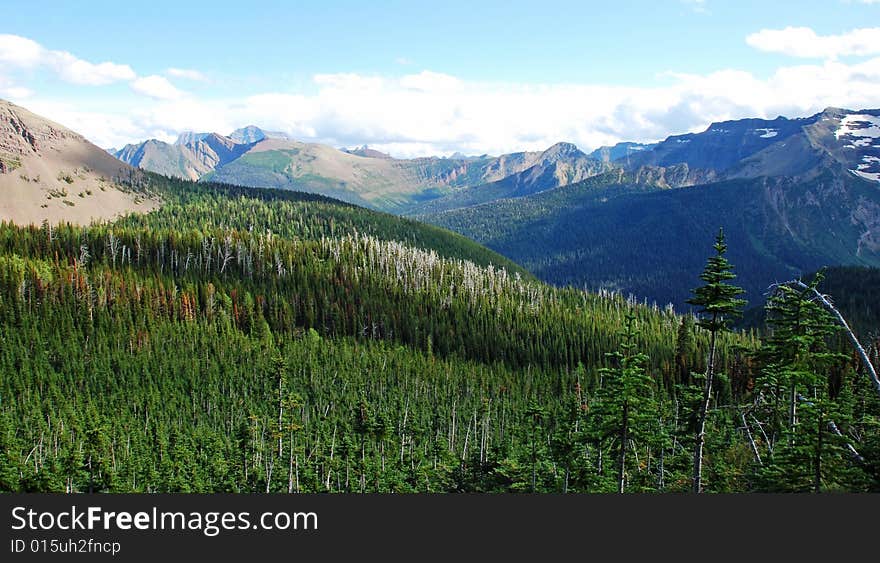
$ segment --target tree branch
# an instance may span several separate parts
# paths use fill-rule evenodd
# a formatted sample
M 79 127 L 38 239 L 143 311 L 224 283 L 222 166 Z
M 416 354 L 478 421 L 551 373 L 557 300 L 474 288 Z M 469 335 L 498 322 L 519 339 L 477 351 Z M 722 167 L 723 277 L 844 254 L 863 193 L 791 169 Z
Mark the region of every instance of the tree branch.
M 880 397 L 880 380 L 874 367 L 867 353 L 857 338 L 840 312 L 833 305 L 826 296 L 819 293 L 816 289 L 805 284 L 799 280 L 794 280 L 778 284 L 774 287 L 785 286 L 794 287 L 801 290 L 812 292 L 821 305 L 834 316 L 837 322 L 845 331 L 849 340 L 859 355 L 876 392 Z
M 831 432 L 843 440 L 852 458 L 861 464 L 865 464 L 866 462 L 865 458 L 859 453 L 845 436 L 841 432 L 833 420 L 829 420 L 827 427 Z M 806 398 L 802 395 L 798 393 L 797 397 L 799 401 L 809 405 L 813 405 L 813 402 Z

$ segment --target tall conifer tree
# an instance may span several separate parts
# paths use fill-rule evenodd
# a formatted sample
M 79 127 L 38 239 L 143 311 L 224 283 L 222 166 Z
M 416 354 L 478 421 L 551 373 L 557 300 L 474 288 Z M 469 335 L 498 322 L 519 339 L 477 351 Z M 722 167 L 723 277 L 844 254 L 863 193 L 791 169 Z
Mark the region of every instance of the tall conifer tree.
M 711 333 L 710 346 L 702 397 L 698 411 L 693 461 L 693 492 L 698 493 L 703 491 L 702 478 L 703 452 L 705 441 L 705 429 L 715 372 L 715 365 L 718 333 L 727 329 L 730 321 L 741 315 L 741 311 L 746 302 L 736 297 L 744 292 L 741 288 L 727 283 L 736 277 L 732 270 L 734 266 L 724 257 L 727 250 L 723 230 L 720 228 L 714 244 L 715 254 L 709 258 L 700 279 L 706 284 L 691 291 L 695 295 L 687 302 L 699 308 L 697 312 L 699 316 L 698 325 Z

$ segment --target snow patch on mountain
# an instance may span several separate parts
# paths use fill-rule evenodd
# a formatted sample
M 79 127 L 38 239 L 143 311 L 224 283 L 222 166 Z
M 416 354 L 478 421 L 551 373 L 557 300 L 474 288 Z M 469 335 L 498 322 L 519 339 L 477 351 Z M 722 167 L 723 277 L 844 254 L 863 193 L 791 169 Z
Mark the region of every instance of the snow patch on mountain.
M 858 146 L 867 146 L 872 143 L 866 139 L 880 138 L 880 117 L 863 114 L 851 114 L 842 119 L 838 128 L 835 132 L 835 137 L 839 139 L 844 136 L 857 137 L 862 138 L 852 142 Z
M 866 179 L 880 182 L 880 157 L 866 155 L 862 157 L 863 163 L 857 165 L 856 169 L 850 171 L 855 174 Z
M 866 172 L 859 170 L 850 170 L 855 174 L 863 178 L 874 181 L 880 182 L 880 173 Z
M 756 133 L 761 133 L 759 138 L 771 138 L 776 137 L 779 133 L 778 129 L 766 128 L 760 128 L 753 131 Z

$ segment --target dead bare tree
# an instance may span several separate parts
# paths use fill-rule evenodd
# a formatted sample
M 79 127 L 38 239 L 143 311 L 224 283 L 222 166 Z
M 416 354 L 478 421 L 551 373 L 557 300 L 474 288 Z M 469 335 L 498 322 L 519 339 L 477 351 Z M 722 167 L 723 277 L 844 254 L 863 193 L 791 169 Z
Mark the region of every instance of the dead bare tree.
M 780 284 L 776 284 L 775 288 L 783 286 L 791 287 L 803 291 L 812 293 L 814 299 L 824 307 L 835 319 L 837 324 L 841 326 L 851 344 L 859 356 L 864 367 L 878 396 L 880 396 L 880 380 L 874 367 L 866 351 L 840 312 L 833 304 L 828 296 L 822 294 L 816 289 L 805 284 L 799 280 L 792 280 Z

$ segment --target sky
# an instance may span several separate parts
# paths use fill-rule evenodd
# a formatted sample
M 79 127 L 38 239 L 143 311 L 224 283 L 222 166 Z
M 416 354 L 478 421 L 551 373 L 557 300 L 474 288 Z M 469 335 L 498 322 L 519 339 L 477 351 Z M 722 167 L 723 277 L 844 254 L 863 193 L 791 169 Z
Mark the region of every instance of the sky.
M 248 124 L 288 133 L 300 140 L 347 147 L 365 145 L 402 157 L 452 154 L 490 154 L 543 149 L 562 140 L 586 150 L 626 140 L 647 142 L 706 128 L 711 122 L 750 117 L 807 116 L 829 107 L 880 108 L 880 0 L 699 0 L 535 1 L 357 2 L 339 1 L 207 2 L 154 0 L 140 3 L 5 0 L 0 30 L 0 96 L 78 131 L 104 149 L 153 138 L 171 142 L 184 130 L 226 133 Z

